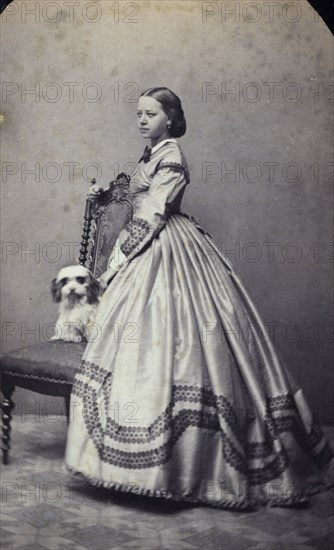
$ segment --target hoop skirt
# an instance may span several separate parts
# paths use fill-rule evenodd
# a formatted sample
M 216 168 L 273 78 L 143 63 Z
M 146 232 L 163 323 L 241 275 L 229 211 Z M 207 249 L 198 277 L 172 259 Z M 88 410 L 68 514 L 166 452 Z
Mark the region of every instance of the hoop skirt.
M 176 143 L 170 142 L 163 145 L 142 168 L 134 191 L 138 198 L 132 223 L 120 233 L 121 248 L 127 258 L 103 295 L 96 320 L 100 337 L 88 343 L 72 392 L 70 420 L 66 452 L 66 465 L 71 471 L 82 474 L 93 484 L 128 492 L 225 508 L 245 508 L 253 504 L 289 505 L 305 501 L 309 495 L 333 485 L 334 469 L 332 451 L 303 396 L 302 390 L 296 386 L 279 360 L 263 324 L 243 284 L 224 255 L 219 252 L 212 239 L 197 223 L 179 211 L 181 191 L 188 182 L 185 159 Z

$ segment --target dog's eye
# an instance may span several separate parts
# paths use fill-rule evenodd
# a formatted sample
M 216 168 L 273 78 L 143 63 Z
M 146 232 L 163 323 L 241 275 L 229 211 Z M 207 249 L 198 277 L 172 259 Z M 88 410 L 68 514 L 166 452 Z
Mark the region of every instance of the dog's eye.
M 80 284 L 84 284 L 86 280 L 86 277 L 76 277 L 77 282 Z
M 66 278 L 65 278 L 61 280 L 60 283 L 63 287 L 64 286 L 68 283 L 68 279 Z

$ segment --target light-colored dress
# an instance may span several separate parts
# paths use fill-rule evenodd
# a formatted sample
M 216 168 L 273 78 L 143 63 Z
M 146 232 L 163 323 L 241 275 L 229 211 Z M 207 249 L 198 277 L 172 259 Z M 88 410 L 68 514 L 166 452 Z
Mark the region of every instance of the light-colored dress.
M 278 505 L 294 504 L 304 501 L 309 495 L 333 485 L 333 454 L 299 388 L 292 381 L 279 360 L 261 320 L 243 284 L 224 255 L 220 253 L 210 236 L 191 218 L 180 212 L 181 199 L 189 180 L 188 168 L 183 153 L 175 140 L 166 140 L 154 148 L 149 161 L 139 163 L 139 171 L 131 183 L 134 196 L 134 216 L 121 232 L 110 260 L 118 271 L 103 295 L 96 320 L 100 328 L 99 338 L 88 343 L 73 388 L 65 464 L 72 471 L 84 475 L 91 483 L 143 495 L 205 504 L 223 508 L 243 508 L 255 503 Z

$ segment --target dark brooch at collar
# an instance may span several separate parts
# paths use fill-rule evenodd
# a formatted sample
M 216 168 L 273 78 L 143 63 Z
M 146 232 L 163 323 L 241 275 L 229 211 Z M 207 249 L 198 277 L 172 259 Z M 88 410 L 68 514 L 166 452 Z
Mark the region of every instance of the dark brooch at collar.
M 144 163 L 145 163 L 149 162 L 151 155 L 151 148 L 147 146 L 146 146 L 143 153 L 142 157 L 140 158 L 138 162 L 141 162 L 143 159 Z

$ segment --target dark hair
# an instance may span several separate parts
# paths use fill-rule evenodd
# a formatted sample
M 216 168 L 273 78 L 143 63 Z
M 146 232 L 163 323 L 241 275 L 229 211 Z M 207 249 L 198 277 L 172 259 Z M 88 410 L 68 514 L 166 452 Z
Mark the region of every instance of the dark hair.
M 172 137 L 180 137 L 184 135 L 186 131 L 186 122 L 180 99 L 177 95 L 168 88 L 164 87 L 155 87 L 147 90 L 140 95 L 153 97 L 156 101 L 160 102 L 166 115 L 171 119 L 171 123 L 170 132 Z

